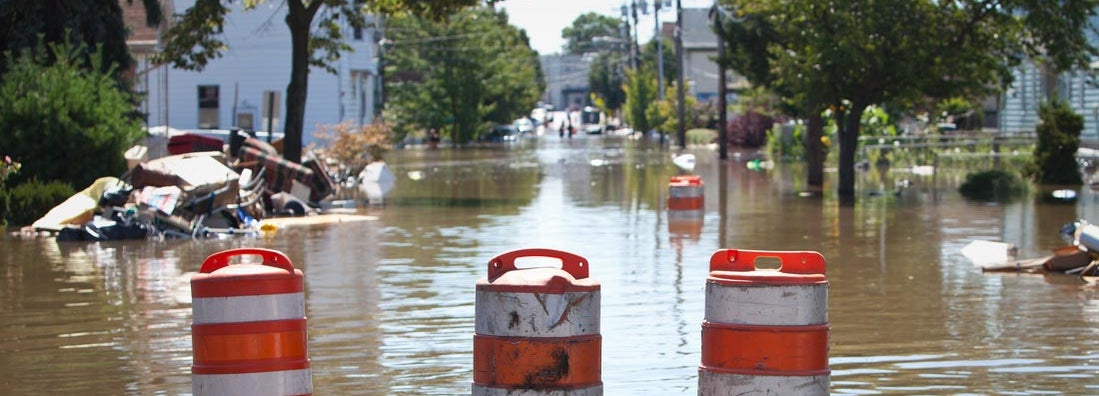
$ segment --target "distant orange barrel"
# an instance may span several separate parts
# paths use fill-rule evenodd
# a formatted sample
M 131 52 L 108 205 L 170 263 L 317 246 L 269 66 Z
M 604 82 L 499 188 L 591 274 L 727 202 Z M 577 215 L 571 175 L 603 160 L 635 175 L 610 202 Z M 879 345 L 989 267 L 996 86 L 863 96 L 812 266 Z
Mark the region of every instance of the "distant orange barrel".
M 588 260 L 577 255 L 550 249 L 522 249 L 498 255 L 489 262 L 488 277 L 477 280 L 475 302 L 474 368 L 472 395 L 602 395 L 600 315 L 600 284 L 589 277 Z M 560 263 L 560 268 L 516 268 L 516 260 L 533 259 Z
M 267 249 L 243 248 L 224 251 L 210 255 L 203 263 L 199 272 L 191 278 L 193 313 L 192 338 L 194 359 L 192 368 L 193 394 L 197 396 L 214 395 L 258 395 L 283 396 L 312 394 L 312 381 L 307 349 L 306 322 L 304 300 L 303 273 L 295 268 L 289 259 L 280 252 Z M 242 255 L 257 255 L 263 258 L 262 264 L 229 264 L 229 258 Z
M 675 210 L 679 211 L 692 210 L 702 210 L 704 199 L 704 187 L 700 176 L 694 175 L 681 175 L 672 177 L 668 186 L 669 192 L 667 204 L 668 211 Z
M 828 395 L 830 390 L 830 371 L 828 361 L 829 324 L 827 318 L 827 302 L 828 284 L 823 256 L 816 252 L 728 250 L 716 251 L 711 258 L 705 298 L 705 316 L 702 328 L 702 359 L 699 375 L 699 395 L 761 394 L 786 395 Z M 777 259 L 782 267 L 776 269 L 762 269 L 755 267 L 758 258 Z

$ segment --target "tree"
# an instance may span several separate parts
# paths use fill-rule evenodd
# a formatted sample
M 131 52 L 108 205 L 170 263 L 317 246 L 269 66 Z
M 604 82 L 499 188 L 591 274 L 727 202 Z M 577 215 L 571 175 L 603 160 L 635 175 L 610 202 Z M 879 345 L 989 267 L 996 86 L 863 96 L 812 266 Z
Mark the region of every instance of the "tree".
M 488 8 L 477 8 L 463 11 L 440 20 L 431 20 L 408 15 L 396 16 L 390 20 L 391 44 L 387 46 L 388 66 L 386 70 L 385 90 L 390 93 L 386 111 L 402 128 L 437 128 L 457 143 L 466 143 L 487 132 L 490 123 L 507 123 L 526 114 L 536 103 L 544 89 L 536 53 L 530 46 L 525 32 L 509 25 L 506 13 Z
M 663 62 L 663 75 L 666 88 L 671 82 L 675 81 L 677 76 L 675 55 L 674 48 L 674 42 L 668 39 L 661 37 L 662 42 L 661 47 Z M 652 68 L 654 70 L 658 70 L 657 60 L 655 55 L 657 48 L 655 39 L 642 46 L 640 58 L 642 64 Z
M 620 109 L 625 99 L 623 88 L 625 77 L 624 71 L 626 61 L 620 52 L 602 52 L 596 56 L 591 65 L 588 76 L 589 90 L 598 100 L 596 102 L 602 103 L 601 110 L 608 113 L 612 113 Z
M 114 77 L 127 87 L 118 74 L 130 69 L 133 59 L 126 44 L 127 33 L 119 0 L 10 0 L 0 2 L 0 53 L 14 54 L 13 58 L 0 60 L 0 75 L 5 74 L 25 51 L 34 49 L 43 44 L 58 44 L 66 42 L 85 45 L 78 47 L 83 52 L 78 54 L 84 61 L 80 63 L 86 66 L 97 47 L 102 49 L 101 73 L 113 69 Z M 163 19 L 159 0 L 142 0 L 146 11 L 146 25 L 155 27 Z M 48 62 L 57 61 L 51 58 L 54 54 L 47 54 Z M 126 0 L 131 4 L 135 0 Z
M 1040 123 L 1036 127 L 1038 142 L 1034 150 L 1034 161 L 1031 167 L 1037 183 L 1044 184 L 1079 185 L 1083 183 L 1075 155 L 1079 147 L 1079 137 L 1084 125 L 1084 117 L 1074 113 L 1067 103 L 1061 100 L 1054 100 L 1040 105 L 1039 110 Z
M 657 90 L 657 82 L 654 72 L 646 68 L 626 70 L 626 83 L 624 87 L 626 98 L 624 105 L 624 114 L 626 122 L 630 124 L 634 130 L 646 133 L 656 126 L 649 120 L 648 111 L 651 103 L 656 102 Z
M 83 59 L 89 52 L 80 45 L 52 44 L 48 50 L 27 51 L 16 60 L 12 53 L 5 54 L 10 69 L 0 84 L 0 95 L 6 99 L 0 102 L 0 138 L 6 154 L 22 164 L 17 180 L 60 181 L 79 188 L 90 184 L 97 178 L 108 175 L 119 175 L 127 169 L 123 153 L 143 135 L 141 124 L 129 115 L 133 112 L 130 94 L 118 87 L 111 68 L 104 68 L 102 52 L 91 52 L 91 59 Z
M 677 89 L 675 79 L 667 82 L 667 86 L 665 90 L 665 100 L 659 100 L 654 96 L 646 112 L 647 122 L 662 134 L 661 139 L 669 133 L 678 129 L 678 99 L 676 93 Z M 692 96 L 685 96 L 685 118 L 688 129 L 700 126 L 709 127 L 705 111 L 709 104 L 705 102 L 700 103 Z M 653 81 L 653 88 L 658 90 L 657 83 Z
M 341 20 L 355 28 L 365 28 L 365 14 L 371 10 L 385 14 L 411 13 L 442 18 L 464 7 L 481 3 L 475 0 L 286 0 L 287 12 L 285 20 L 291 35 L 291 74 L 286 96 L 285 142 L 283 156 L 290 161 L 301 162 L 304 115 L 307 95 L 310 66 L 324 67 L 328 72 L 333 72 L 332 64 L 339 59 L 340 51 L 351 50 L 345 42 L 340 27 Z M 196 0 L 194 5 L 176 19 L 174 24 L 165 35 L 166 46 L 158 59 L 179 68 L 190 70 L 202 70 L 209 61 L 218 58 L 227 45 L 220 36 L 226 15 L 233 3 L 240 2 L 248 10 L 267 0 Z M 496 0 L 486 0 L 491 4 Z
M 723 0 L 721 4 L 733 10 L 727 24 L 754 28 L 762 42 L 736 42 L 736 35 L 725 33 L 732 52 L 744 56 L 741 62 L 730 62 L 730 66 L 754 82 L 769 83 L 781 93 L 805 103 L 806 114 L 813 115 L 823 106 L 833 109 L 840 145 L 838 194 L 849 197 L 854 195 L 854 163 L 862 113 L 871 104 L 886 104 L 911 108 L 931 101 L 958 96 L 974 99 L 995 92 L 997 87 L 1011 82 L 1011 70 L 1027 57 L 1044 60 L 1055 70 L 1083 69 L 1098 51 L 1085 35 L 1099 0 L 1007 0 L 995 2 L 976 0 L 941 2 L 930 0 L 858 0 L 821 2 L 813 0 Z
M 565 52 L 571 54 L 580 54 L 598 52 L 619 51 L 625 48 L 625 40 L 621 37 L 620 30 L 622 23 L 620 19 L 592 12 L 578 16 L 573 22 L 571 26 L 565 27 L 562 31 L 562 38 L 566 39 Z

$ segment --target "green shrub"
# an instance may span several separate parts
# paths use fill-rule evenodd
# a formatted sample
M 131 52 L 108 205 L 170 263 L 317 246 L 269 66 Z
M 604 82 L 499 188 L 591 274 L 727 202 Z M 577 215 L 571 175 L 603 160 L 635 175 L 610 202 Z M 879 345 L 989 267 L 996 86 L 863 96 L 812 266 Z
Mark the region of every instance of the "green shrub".
M 1038 142 L 1034 152 L 1034 163 L 1029 169 L 1036 182 L 1044 184 L 1079 185 L 1083 183 L 1075 155 L 1079 148 L 1079 137 L 1084 125 L 1083 117 L 1073 112 L 1066 102 L 1059 100 L 1042 104 L 1039 108 L 1040 123 L 1036 127 Z
M 805 143 L 806 125 L 801 122 L 792 126 L 779 124 L 775 124 L 771 129 L 766 131 L 766 151 L 772 158 L 787 161 L 802 160 L 806 158 L 806 154 L 807 148 Z
M 7 191 L 0 187 L 0 230 L 6 227 L 8 223 L 9 215 L 8 206 L 9 208 L 8 199 L 8 195 Z
M 1027 191 L 1027 185 L 1025 180 L 1013 173 L 1000 170 L 990 170 L 981 172 L 966 174 L 966 181 L 959 187 L 959 191 L 965 198 L 976 200 L 1005 202 L 1017 197 Z
M 20 226 L 29 225 L 53 208 L 70 197 L 75 193 L 74 189 L 67 184 L 58 181 L 54 181 L 44 184 L 34 179 L 25 183 L 20 184 L 11 189 L 8 194 L 8 212 L 12 224 Z
M 710 129 L 699 128 L 695 129 L 686 130 L 686 140 L 688 145 L 706 145 L 715 142 L 718 136 L 717 131 Z
M 102 176 L 116 176 L 127 170 L 123 154 L 143 133 L 129 94 L 119 89 L 110 72 L 100 72 L 102 67 L 82 68 L 78 49 L 68 45 L 51 45 L 49 55 L 43 50 L 18 54 L 6 53 L 11 68 L 0 81 L 0 132 L 4 153 L 23 164 L 22 171 L 13 177 L 17 183 L 29 180 L 60 180 L 72 185 L 87 185 Z M 101 55 L 92 55 L 91 64 L 101 63 Z M 57 60 L 53 63 L 48 62 L 51 57 Z

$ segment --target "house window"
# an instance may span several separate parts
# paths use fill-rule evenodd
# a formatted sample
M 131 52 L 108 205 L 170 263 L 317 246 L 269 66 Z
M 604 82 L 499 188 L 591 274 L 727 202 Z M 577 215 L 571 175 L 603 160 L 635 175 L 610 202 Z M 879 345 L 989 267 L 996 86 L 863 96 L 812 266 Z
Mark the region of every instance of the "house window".
M 369 80 L 372 74 L 368 71 L 362 70 L 351 70 L 351 95 L 353 105 L 357 112 L 356 117 L 357 121 L 361 125 L 365 122 L 367 114 L 367 96 L 369 92 Z
M 355 40 L 359 40 L 359 41 L 363 40 L 363 27 L 359 26 L 354 26 L 352 29 L 352 33 L 354 41 Z
M 210 85 L 206 86 L 198 86 L 198 96 L 199 118 L 198 127 L 201 129 L 217 129 L 219 126 L 219 86 L 215 85 Z

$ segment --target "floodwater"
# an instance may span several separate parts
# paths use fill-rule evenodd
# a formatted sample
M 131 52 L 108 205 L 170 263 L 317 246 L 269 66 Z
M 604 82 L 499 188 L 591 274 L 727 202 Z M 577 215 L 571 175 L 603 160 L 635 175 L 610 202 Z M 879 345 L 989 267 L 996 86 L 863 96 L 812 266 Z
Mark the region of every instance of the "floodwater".
M 602 377 L 607 395 L 695 394 L 700 356 L 705 284 L 710 256 L 720 248 L 820 251 L 828 262 L 831 386 L 832 394 L 1099 394 L 1099 290 L 1072 277 L 982 273 L 958 252 L 970 241 L 981 239 L 1016 243 L 1022 257 L 1038 257 L 1061 245 L 1058 228 L 1078 217 L 1099 222 L 1099 196 L 1084 187 L 1076 204 L 1061 205 L 1026 199 L 1004 205 L 968 203 L 955 192 L 961 177 L 944 171 L 933 176 L 895 171 L 865 174 L 859 178 L 857 203 L 841 205 L 832 193 L 804 196 L 804 171 L 793 165 L 758 172 L 745 167 L 750 153 L 720 163 L 713 152 L 699 149 L 697 171 L 705 181 L 705 210 L 701 217 L 670 216 L 664 208 L 668 178 L 677 173 L 668 153 L 614 137 L 580 136 L 568 141 L 550 135 L 487 149 L 395 150 L 387 159 L 398 180 L 385 206 L 360 206 L 359 213 L 376 217 L 372 221 L 281 229 L 272 237 L 86 244 L 0 238 L 0 388 L 8 395 L 190 395 L 190 276 L 209 254 L 238 246 L 280 249 L 305 273 L 309 344 L 316 395 L 469 394 L 471 381 L 475 281 L 486 276 L 488 259 L 513 249 L 541 247 L 565 250 L 588 258 L 592 277 L 602 283 Z M 901 189 L 895 181 L 908 179 L 910 186 Z M 829 172 L 829 191 L 837 175 Z

